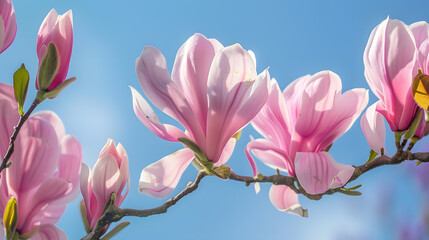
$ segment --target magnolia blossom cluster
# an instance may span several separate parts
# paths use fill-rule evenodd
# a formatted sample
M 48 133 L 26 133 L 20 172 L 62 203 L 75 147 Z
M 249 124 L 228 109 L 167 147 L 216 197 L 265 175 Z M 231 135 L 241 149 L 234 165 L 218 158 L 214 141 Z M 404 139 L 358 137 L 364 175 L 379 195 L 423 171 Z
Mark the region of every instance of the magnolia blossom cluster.
M 298 78 L 282 91 L 275 79 L 271 79 L 268 70 L 257 74 L 255 55 L 238 44 L 224 46 L 215 39 L 210 39 L 201 34 L 194 34 L 178 50 L 171 75 L 168 71 L 166 60 L 160 51 L 154 47 L 145 47 L 135 63 L 137 78 L 146 97 L 152 104 L 177 121 L 183 128 L 160 122 L 148 101 L 131 87 L 134 111 L 139 120 L 161 139 L 183 143 L 183 148 L 142 169 L 139 184 L 139 191 L 153 197 L 163 198 L 172 193 L 185 169 L 192 163 L 198 169 L 217 176 L 215 170 L 226 164 L 232 154 L 242 129 L 250 123 L 262 136 L 249 142 L 244 151 L 256 178 L 259 173 L 254 157 L 270 167 L 294 177 L 307 194 L 313 195 L 343 187 L 353 176 L 355 167 L 338 163 L 328 151 L 334 142 L 349 130 L 368 105 L 368 90 L 360 88 L 343 91 L 340 77 L 332 71 L 324 71 Z M 87 233 L 95 229 L 98 221 L 110 206 L 120 207 L 128 193 L 130 183 L 128 155 L 123 146 L 109 139 L 101 151 L 92 171 L 83 161 L 81 145 L 73 136 L 67 135 L 61 119 L 52 111 L 43 111 L 30 116 L 21 129 L 14 143 L 14 151 L 10 159 L 11 164 L 0 173 L 0 213 L 4 218 L 4 232 L 0 230 L 0 237 L 28 239 L 67 239 L 65 233 L 55 226 L 70 201 L 77 197 L 80 188 L 83 197 L 81 209 Z M 387 18 L 372 31 L 364 54 L 365 76 L 372 91 L 380 100 L 368 107 L 361 119 L 361 127 L 373 152 L 383 154 L 386 133 L 384 118 L 400 138 L 417 140 L 427 134 L 425 115 L 413 96 L 413 78 L 419 74 L 429 74 L 429 25 L 423 21 L 408 26 L 400 21 Z M 37 38 L 38 72 L 36 76 L 36 89 L 43 94 L 63 90 L 69 66 L 73 42 L 73 24 L 71 10 L 60 16 L 53 9 L 42 23 Z M 15 127 L 22 119 L 13 86 L 0 83 L 0 153 L 3 158 L 8 151 Z M 278 210 L 306 217 L 308 212 L 299 205 L 297 193 L 287 185 L 271 185 L 269 199 Z M 12 44 L 17 29 L 14 9 L 10 0 L 2 0 L 0 4 L 0 53 Z M 110 227 L 104 226 L 103 235 Z M 48 99 L 57 96 L 48 94 Z

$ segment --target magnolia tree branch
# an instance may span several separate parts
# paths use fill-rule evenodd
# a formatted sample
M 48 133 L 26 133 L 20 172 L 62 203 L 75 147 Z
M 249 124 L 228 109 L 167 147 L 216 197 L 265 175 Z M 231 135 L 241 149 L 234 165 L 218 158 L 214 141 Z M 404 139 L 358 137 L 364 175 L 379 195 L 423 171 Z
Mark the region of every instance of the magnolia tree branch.
M 104 232 L 103 230 L 104 226 L 111 224 L 111 223 L 120 221 L 123 217 L 128 216 L 143 217 L 147 217 L 153 215 L 166 213 L 169 207 L 174 205 L 181 199 L 194 191 L 198 188 L 199 184 L 203 178 L 207 176 L 206 171 L 200 171 L 197 176 L 194 182 L 188 184 L 179 194 L 172 198 L 168 200 L 160 206 L 154 208 L 148 209 L 139 210 L 133 209 L 123 209 L 119 208 L 112 204 L 107 210 L 104 214 L 97 222 L 93 230 L 86 236 L 80 240 L 97 240 L 101 237 Z
M 14 127 L 14 131 L 11 137 L 10 138 L 9 146 L 6 153 L 0 166 L 0 173 L 6 168 L 8 167 L 8 162 L 14 151 L 14 143 L 17 137 L 19 132 L 23 125 L 40 102 L 41 101 L 35 100 L 32 104 L 28 111 L 23 115 L 21 116 L 20 117 L 18 124 Z
M 80 240 L 99 240 L 104 233 L 104 227 L 110 225 L 111 223 L 120 221 L 124 216 L 147 217 L 153 215 L 166 213 L 169 207 L 174 205 L 185 196 L 191 193 L 197 189 L 202 179 L 209 175 L 203 170 L 198 173 L 198 174 L 194 182 L 189 184 L 176 196 L 168 200 L 160 206 L 154 208 L 141 210 L 131 209 L 121 209 L 112 204 L 106 211 L 102 217 L 98 220 L 93 230 L 86 236 Z M 249 185 L 252 183 L 271 183 L 277 185 L 285 185 L 289 187 L 297 193 L 303 195 L 312 200 L 319 200 L 325 195 L 329 195 L 338 192 L 347 193 L 346 191 L 340 188 L 336 189 L 330 189 L 324 193 L 315 195 L 309 194 L 301 187 L 295 177 L 281 175 L 278 170 L 277 175 L 267 176 L 258 175 L 257 177 L 243 176 L 237 174 L 231 170 L 228 178 L 231 180 L 243 182 Z M 371 161 L 359 166 L 355 166 L 355 170 L 352 176 L 348 182 L 354 181 L 363 174 L 379 166 L 399 164 L 407 160 L 418 160 L 422 162 L 429 162 L 429 153 L 412 153 L 409 151 L 404 151 L 399 148 L 397 152 L 391 157 L 384 155 L 378 157 Z
M 243 176 L 237 175 L 235 172 L 231 171 L 229 179 L 237 181 L 245 182 L 247 186 L 248 184 L 260 182 L 264 183 L 268 182 L 277 185 L 285 185 L 289 187 L 293 190 L 298 194 L 301 194 L 312 200 L 317 200 L 321 199 L 324 195 L 328 195 L 332 194 L 336 192 L 340 192 L 347 193 L 341 189 L 331 189 L 321 194 L 312 195 L 307 193 L 299 184 L 294 177 L 286 176 L 280 175 L 279 171 L 276 175 L 268 176 L 264 176 L 260 175 L 255 177 Z M 423 162 L 429 162 L 429 153 L 412 153 L 409 151 L 404 151 L 400 149 L 391 157 L 385 156 L 387 155 L 382 155 L 369 162 L 366 163 L 360 166 L 355 166 L 355 170 L 353 174 L 348 183 L 353 181 L 366 172 L 383 165 L 392 165 L 399 164 L 407 160 L 417 160 Z

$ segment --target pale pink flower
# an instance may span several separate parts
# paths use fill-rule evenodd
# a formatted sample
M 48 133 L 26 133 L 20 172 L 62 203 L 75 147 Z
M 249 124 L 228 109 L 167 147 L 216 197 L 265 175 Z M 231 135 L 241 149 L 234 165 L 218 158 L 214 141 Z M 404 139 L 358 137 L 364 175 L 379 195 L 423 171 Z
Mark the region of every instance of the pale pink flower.
M 82 156 L 80 143 L 73 137 L 66 134 L 61 120 L 54 112 L 44 111 L 32 115 L 23 126 L 15 142 L 15 149 L 10 161 L 12 165 L 1 172 L 0 184 L 0 214 L 2 215 L 9 199 L 13 197 L 17 200 L 18 214 L 17 231 L 23 236 L 28 234 L 32 235 L 31 239 L 67 239 L 66 235 L 60 229 L 55 226 L 66 208 L 66 204 L 73 200 L 78 194 L 79 175 Z M 12 86 L 0 82 L 0 155 L 4 156 L 8 146 L 10 136 L 13 131 L 13 127 L 18 122 L 19 116 Z
M 160 51 L 153 47 L 145 47 L 141 55 L 136 61 L 136 72 L 142 88 L 148 99 L 157 107 L 176 120 L 185 128 L 185 132 L 174 126 L 167 124 L 161 124 L 150 106 L 137 91 L 132 88 L 134 111 L 143 124 L 160 137 L 169 141 L 176 141 L 181 137 L 189 138 L 201 148 L 209 160 L 218 166 L 226 162 L 232 153 L 235 145 L 235 140 L 232 136 L 248 124 L 259 111 L 267 99 L 269 74 L 267 70 L 258 76 L 256 70 L 255 63 L 251 55 L 238 44 L 224 47 L 216 39 L 208 39 L 200 34 L 195 34 L 182 45 L 177 54 L 171 77 L 168 72 L 166 62 Z M 142 172 L 139 187 L 140 191 L 148 195 L 161 198 L 171 193 L 177 184 L 183 172 L 195 157 L 190 149 L 184 148 L 146 167 Z
M 309 194 L 318 194 L 323 193 L 331 188 L 337 188 L 343 186 L 350 178 L 354 171 L 353 167 L 335 162 L 328 152 L 322 152 L 350 128 L 368 103 L 368 92 L 364 89 L 354 89 L 341 94 L 341 81 L 338 75 L 329 71 L 322 71 L 312 76 L 306 75 L 296 80 L 287 87 L 282 94 L 276 81 L 272 79 L 270 94 L 266 104 L 254 119 L 251 125 L 266 139 L 257 139 L 250 142 L 246 148 L 246 154 L 255 176 L 258 172 L 257 168 L 250 151 L 264 163 L 272 168 L 287 172 L 290 176 L 297 177 L 300 184 Z M 287 186 L 273 186 L 270 192 L 270 198 L 273 204 L 279 209 L 286 212 L 303 216 L 307 214 L 300 206 L 295 192 L 290 190 Z
M 375 109 L 383 115 L 394 132 L 399 131 L 407 130 L 417 114 L 419 108 L 412 95 L 412 83 L 414 78 L 417 74 L 420 66 L 418 59 L 418 49 L 427 35 L 422 29 L 420 25 L 413 25 L 415 36 L 409 27 L 399 20 L 392 20 L 388 18 L 375 27 L 371 34 L 366 47 L 364 55 L 365 75 L 367 81 L 372 91 L 379 99 Z
M 129 178 L 129 166 L 127 154 L 123 146 L 119 143 L 116 148 L 113 140 L 109 139 L 101 151 L 96 163 L 91 171 L 86 164 L 82 163 L 82 167 L 80 187 L 84 203 L 88 222 L 92 231 L 97 221 L 103 214 L 104 207 L 109 200 L 113 192 L 117 195 L 114 203 L 118 208 L 121 205 L 128 193 L 130 181 Z
M 11 0 L 4 0 L 0 1 L 0 53 L 1 53 L 7 49 L 12 43 L 16 35 L 17 29 L 17 24 L 16 20 L 15 11 Z
M 37 44 L 37 53 L 39 61 L 39 68 L 47 52 L 49 44 L 52 42 L 56 47 L 58 52 L 59 62 L 59 67 L 55 77 L 52 82 L 48 88 L 48 90 L 52 90 L 64 81 L 66 78 L 69 67 L 70 60 L 72 51 L 73 39 L 73 25 L 72 12 L 71 10 L 67 11 L 64 15 L 58 15 L 56 11 L 53 8 L 46 17 L 41 25 L 38 33 Z M 36 80 L 36 88 L 39 89 L 38 80 Z
M 376 103 L 367 108 L 361 119 L 361 127 L 369 145 L 374 152 L 381 153 L 381 148 L 385 149 L 385 139 L 386 131 L 383 117 L 380 113 L 376 111 Z

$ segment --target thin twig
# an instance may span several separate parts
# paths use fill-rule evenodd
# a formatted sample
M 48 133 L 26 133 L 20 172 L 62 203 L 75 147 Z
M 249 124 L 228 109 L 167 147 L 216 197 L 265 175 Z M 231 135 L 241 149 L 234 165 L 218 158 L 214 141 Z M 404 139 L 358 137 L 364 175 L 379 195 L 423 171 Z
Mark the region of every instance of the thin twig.
M 11 137 L 10 138 L 9 146 L 6 153 L 0 166 L 0 174 L 7 166 L 8 162 L 14 151 L 14 143 L 17 137 L 19 132 L 23 125 L 40 102 L 36 99 L 32 104 L 28 111 L 23 115 L 20 118 L 18 124 L 14 127 L 14 131 Z
M 111 223 L 120 221 L 123 217 L 128 216 L 143 217 L 147 217 L 153 215 L 166 213 L 169 207 L 174 205 L 181 199 L 185 196 L 191 193 L 197 189 L 201 180 L 208 175 L 204 171 L 200 171 L 197 176 L 194 182 L 187 185 L 179 194 L 172 198 L 168 200 L 160 206 L 154 208 L 148 209 L 139 210 L 133 209 L 121 209 L 112 204 L 107 210 L 104 214 L 97 222 L 93 230 L 86 236 L 80 240 L 98 240 L 104 232 L 103 230 L 104 226 L 111 224 Z

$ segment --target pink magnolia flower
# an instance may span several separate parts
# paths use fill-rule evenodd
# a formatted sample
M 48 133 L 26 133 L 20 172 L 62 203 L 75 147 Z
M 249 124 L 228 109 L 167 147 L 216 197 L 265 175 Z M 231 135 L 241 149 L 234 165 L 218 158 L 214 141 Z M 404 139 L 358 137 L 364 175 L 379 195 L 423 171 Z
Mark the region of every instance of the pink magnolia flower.
M 380 113 L 376 111 L 376 103 L 368 108 L 363 115 L 361 119 L 361 127 L 369 145 L 374 152 L 381 153 L 381 148 L 385 148 L 385 139 L 386 131 L 383 117 Z
M 10 160 L 13 165 L 1 172 L 0 181 L 0 214 L 2 215 L 9 199 L 13 197 L 17 200 L 18 213 L 17 230 L 21 237 L 30 236 L 32 240 L 41 239 L 67 239 L 66 234 L 54 225 L 58 222 L 66 207 L 66 204 L 73 200 L 78 194 L 79 175 L 82 156 L 80 143 L 74 137 L 65 134 L 65 130 L 61 120 L 54 112 L 44 111 L 32 115 L 23 126 L 15 142 L 15 150 Z M 7 150 L 10 136 L 19 118 L 18 107 L 14 99 L 13 87 L 6 84 L 0 83 L 0 153 L 3 157 Z M 0 238 L 4 237 L 0 230 Z
M 0 53 L 1 53 L 9 47 L 12 43 L 16 35 L 17 29 L 17 24 L 16 20 L 15 11 L 12 3 L 11 0 L 4 0 L 0 2 Z
M 116 148 L 113 140 L 109 139 L 99 154 L 99 158 L 91 171 L 86 164 L 82 163 L 82 167 L 80 187 L 84 203 L 88 222 L 92 231 L 97 221 L 103 214 L 104 207 L 109 200 L 112 193 L 116 193 L 116 199 L 114 203 L 118 208 L 121 205 L 128 193 L 130 181 L 129 178 L 129 167 L 127 154 L 123 146 L 119 143 Z M 126 185 L 125 193 L 123 191 Z
M 251 125 L 265 138 L 250 141 L 246 148 L 246 154 L 255 176 L 258 172 L 257 168 L 250 151 L 264 163 L 273 168 L 286 172 L 291 176 L 296 177 L 303 188 L 310 194 L 318 194 L 323 193 L 331 188 L 337 188 L 342 186 L 350 179 L 355 169 L 351 166 L 336 163 L 329 153 L 323 151 L 350 128 L 368 103 L 368 92 L 364 89 L 354 89 L 341 94 L 341 81 L 338 75 L 329 71 L 322 71 L 312 76 L 306 75 L 296 80 L 287 87 L 282 94 L 276 81 L 272 79 L 270 94 L 266 104 L 253 120 Z M 285 186 L 281 185 L 277 186 L 273 185 L 270 191 L 270 198 L 273 204 L 280 210 L 306 217 L 306 211 L 299 205 L 296 193 Z
M 143 124 L 160 137 L 169 141 L 177 141 L 181 137 L 189 138 L 200 147 L 208 159 L 218 166 L 226 162 L 232 153 L 235 145 L 235 138 L 231 137 L 249 123 L 262 107 L 267 99 L 269 74 L 267 70 L 258 76 L 256 70 L 255 62 L 250 54 L 238 44 L 226 47 L 214 39 L 208 39 L 200 34 L 195 34 L 182 45 L 177 54 L 171 77 L 168 72 L 165 59 L 159 50 L 153 47 L 145 47 L 141 55 L 136 61 L 136 70 L 139 81 L 145 94 L 154 105 L 183 125 L 185 132 L 174 126 L 167 124 L 161 124 L 150 106 L 137 91 L 132 88 L 134 111 Z M 151 196 L 161 198 L 171 193 L 177 184 L 183 172 L 195 156 L 189 148 L 184 148 L 148 166 L 142 170 L 139 187 L 140 191 Z
M 58 15 L 56 11 L 53 8 L 46 17 L 41 25 L 38 33 L 37 46 L 37 53 L 39 61 L 39 72 L 40 70 L 40 66 L 47 52 L 49 44 L 52 42 L 56 47 L 58 52 L 59 62 L 59 66 L 58 71 L 48 89 L 49 91 L 52 90 L 59 85 L 65 80 L 68 70 L 72 51 L 73 39 L 73 28 L 72 11 L 70 10 L 63 15 Z M 36 87 L 39 91 L 39 83 L 36 78 Z
M 415 25 L 411 28 L 414 28 L 415 36 L 413 34 L 412 29 L 399 20 L 392 20 L 388 18 L 375 27 L 372 32 L 368 41 L 364 54 L 365 76 L 370 87 L 373 92 L 379 99 L 376 106 L 376 110 L 382 114 L 386 119 L 393 132 L 407 130 L 417 114 L 419 108 L 412 95 L 412 83 L 419 67 L 418 54 L 418 50 L 427 34 L 417 28 L 422 29 Z

